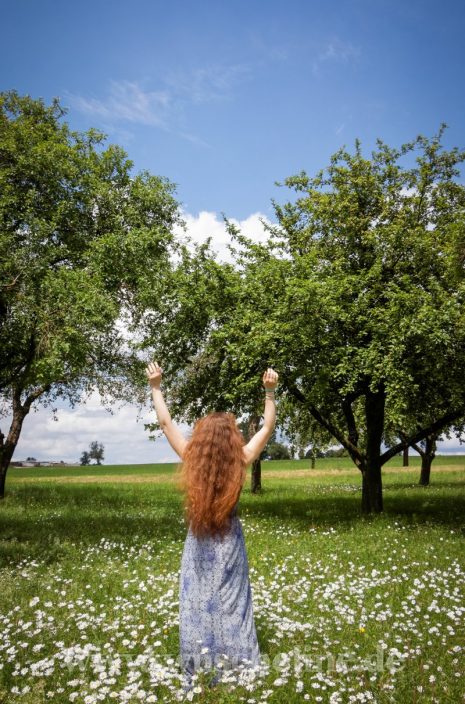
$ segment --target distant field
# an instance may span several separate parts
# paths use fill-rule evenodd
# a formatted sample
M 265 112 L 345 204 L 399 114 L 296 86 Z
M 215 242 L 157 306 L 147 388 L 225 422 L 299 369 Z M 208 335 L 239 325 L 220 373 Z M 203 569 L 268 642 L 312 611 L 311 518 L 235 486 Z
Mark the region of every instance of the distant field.
M 102 476 L 109 475 L 122 476 L 130 474 L 150 475 L 159 474 L 173 473 L 178 465 L 174 463 L 166 464 L 147 464 L 125 465 L 114 465 L 63 467 L 9 467 L 8 472 L 7 479 L 13 480 L 18 478 L 55 477 L 64 477 L 68 476 L 75 477 Z
M 193 702 L 235 704 L 320 702 L 324 704 L 348 704 L 352 702 L 452 704 L 464 701 L 463 665 L 465 597 L 465 456 L 439 456 L 433 464 L 430 487 L 419 487 L 419 458 L 411 458 L 409 468 L 401 468 L 401 458 L 394 458 L 383 470 L 384 513 L 373 516 L 360 515 L 361 483 L 359 470 L 347 459 L 321 459 L 311 471 L 309 460 L 263 462 L 262 493 L 250 493 L 250 472 L 240 500 L 239 513 L 246 541 L 257 630 L 264 668 L 209 691 L 201 673 Z M 182 498 L 172 483 L 177 464 L 58 468 L 9 468 L 5 496 L 0 505 L 0 704 L 68 704 L 182 702 L 179 664 L 178 578 L 186 528 L 182 516 Z
M 147 477 L 162 475 L 166 478 L 175 473 L 179 463 L 158 464 L 113 465 L 66 467 L 42 467 L 34 468 L 10 467 L 7 476 L 7 482 L 27 478 L 43 478 L 90 477 L 95 478 L 113 476 L 117 478 L 140 476 Z M 310 460 L 286 460 L 262 461 L 262 470 L 264 474 L 275 472 L 288 472 L 296 470 L 304 471 L 308 470 L 309 476 L 317 476 L 320 471 L 336 470 L 359 477 L 361 473 L 349 458 L 323 458 L 316 461 L 315 470 L 311 469 Z M 443 471 L 455 470 L 459 471 L 465 469 L 465 455 L 438 455 L 434 462 L 432 470 L 433 474 L 439 469 Z M 409 459 L 410 468 L 402 468 L 402 457 L 395 457 L 383 466 L 383 471 L 398 468 L 407 473 L 412 469 L 420 468 L 421 464 L 420 458 L 416 456 Z

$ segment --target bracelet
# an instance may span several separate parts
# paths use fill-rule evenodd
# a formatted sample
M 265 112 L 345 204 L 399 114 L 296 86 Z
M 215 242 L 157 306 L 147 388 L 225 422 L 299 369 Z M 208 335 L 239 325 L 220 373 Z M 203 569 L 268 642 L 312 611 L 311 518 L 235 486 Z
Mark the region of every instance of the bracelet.
M 269 393 L 274 394 L 275 392 L 275 390 L 273 389 L 267 389 L 265 386 L 265 393 Z

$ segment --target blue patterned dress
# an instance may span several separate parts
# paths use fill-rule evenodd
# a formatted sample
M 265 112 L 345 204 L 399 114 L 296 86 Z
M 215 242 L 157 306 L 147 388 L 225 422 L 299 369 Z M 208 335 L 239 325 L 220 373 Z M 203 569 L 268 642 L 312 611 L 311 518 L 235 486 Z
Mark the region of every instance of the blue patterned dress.
M 218 682 L 220 672 L 239 665 L 253 667 L 260 664 L 260 653 L 254 620 L 247 554 L 241 522 L 237 514 L 237 503 L 231 514 L 231 528 L 222 540 L 220 536 L 195 537 L 190 527 L 185 540 L 181 563 L 179 590 L 180 653 L 182 671 L 189 689 L 192 674 L 200 667 L 213 668 L 217 673 L 210 684 Z

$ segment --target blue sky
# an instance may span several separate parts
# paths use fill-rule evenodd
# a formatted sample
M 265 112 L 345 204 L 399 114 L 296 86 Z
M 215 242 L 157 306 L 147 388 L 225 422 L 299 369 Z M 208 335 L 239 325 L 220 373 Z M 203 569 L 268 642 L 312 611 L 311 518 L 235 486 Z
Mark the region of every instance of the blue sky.
M 137 170 L 144 168 L 167 177 L 178 184 L 178 195 L 187 212 L 212 211 L 241 219 L 256 211 L 272 216 L 270 198 L 285 195 L 273 183 L 304 169 L 311 173 L 326 165 L 331 154 L 344 143 L 351 149 L 357 135 L 368 152 L 374 147 L 376 136 L 395 146 L 420 134 L 433 135 L 443 120 L 449 125 L 444 142 L 464 146 L 465 100 L 463 73 L 465 65 L 465 3 L 458 1 L 357 0 L 320 2 L 309 0 L 228 2 L 135 0 L 130 2 L 91 1 L 63 2 L 16 0 L 2 3 L 1 86 L 50 100 L 57 95 L 69 109 L 67 119 L 75 129 L 100 128 L 127 150 Z
M 319 2 L 298 0 L 233 2 L 134 0 L 130 3 L 96 0 L 77 3 L 23 0 L 0 0 L 3 32 L 0 47 L 0 90 L 14 89 L 49 102 L 56 95 L 69 110 L 66 119 L 74 129 L 99 128 L 127 151 L 136 171 L 146 169 L 176 182 L 178 198 L 197 236 L 210 234 L 221 239 L 221 213 L 255 227 L 258 213 L 272 220 L 271 198 L 282 199 L 291 194 L 273 184 L 303 169 L 311 174 L 328 164 L 330 156 L 343 144 L 351 150 L 357 136 L 368 155 L 379 137 L 392 146 L 414 139 L 417 134 L 434 135 L 443 121 L 449 125 L 444 137 L 445 146 L 465 147 L 465 96 L 463 75 L 465 66 L 465 3 L 454 0 L 443 1 L 355 0 Z M 141 434 L 139 460 L 149 459 L 155 455 Z M 60 457 L 64 447 L 56 444 L 42 450 Z M 30 431 L 46 417 L 38 413 Z M 163 443 L 157 443 L 157 457 L 163 458 Z M 32 447 L 23 443 L 17 452 L 22 454 Z

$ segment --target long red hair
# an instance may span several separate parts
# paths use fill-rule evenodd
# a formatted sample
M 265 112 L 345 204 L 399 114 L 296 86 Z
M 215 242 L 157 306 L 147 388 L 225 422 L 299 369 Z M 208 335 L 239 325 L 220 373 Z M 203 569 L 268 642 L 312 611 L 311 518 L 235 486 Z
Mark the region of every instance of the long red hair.
M 178 477 L 178 486 L 184 493 L 184 516 L 192 531 L 198 537 L 215 534 L 223 536 L 231 526 L 230 514 L 240 495 L 245 478 L 244 439 L 233 414 L 222 412 L 213 412 L 196 422 L 190 439 L 183 455 L 183 460 Z

